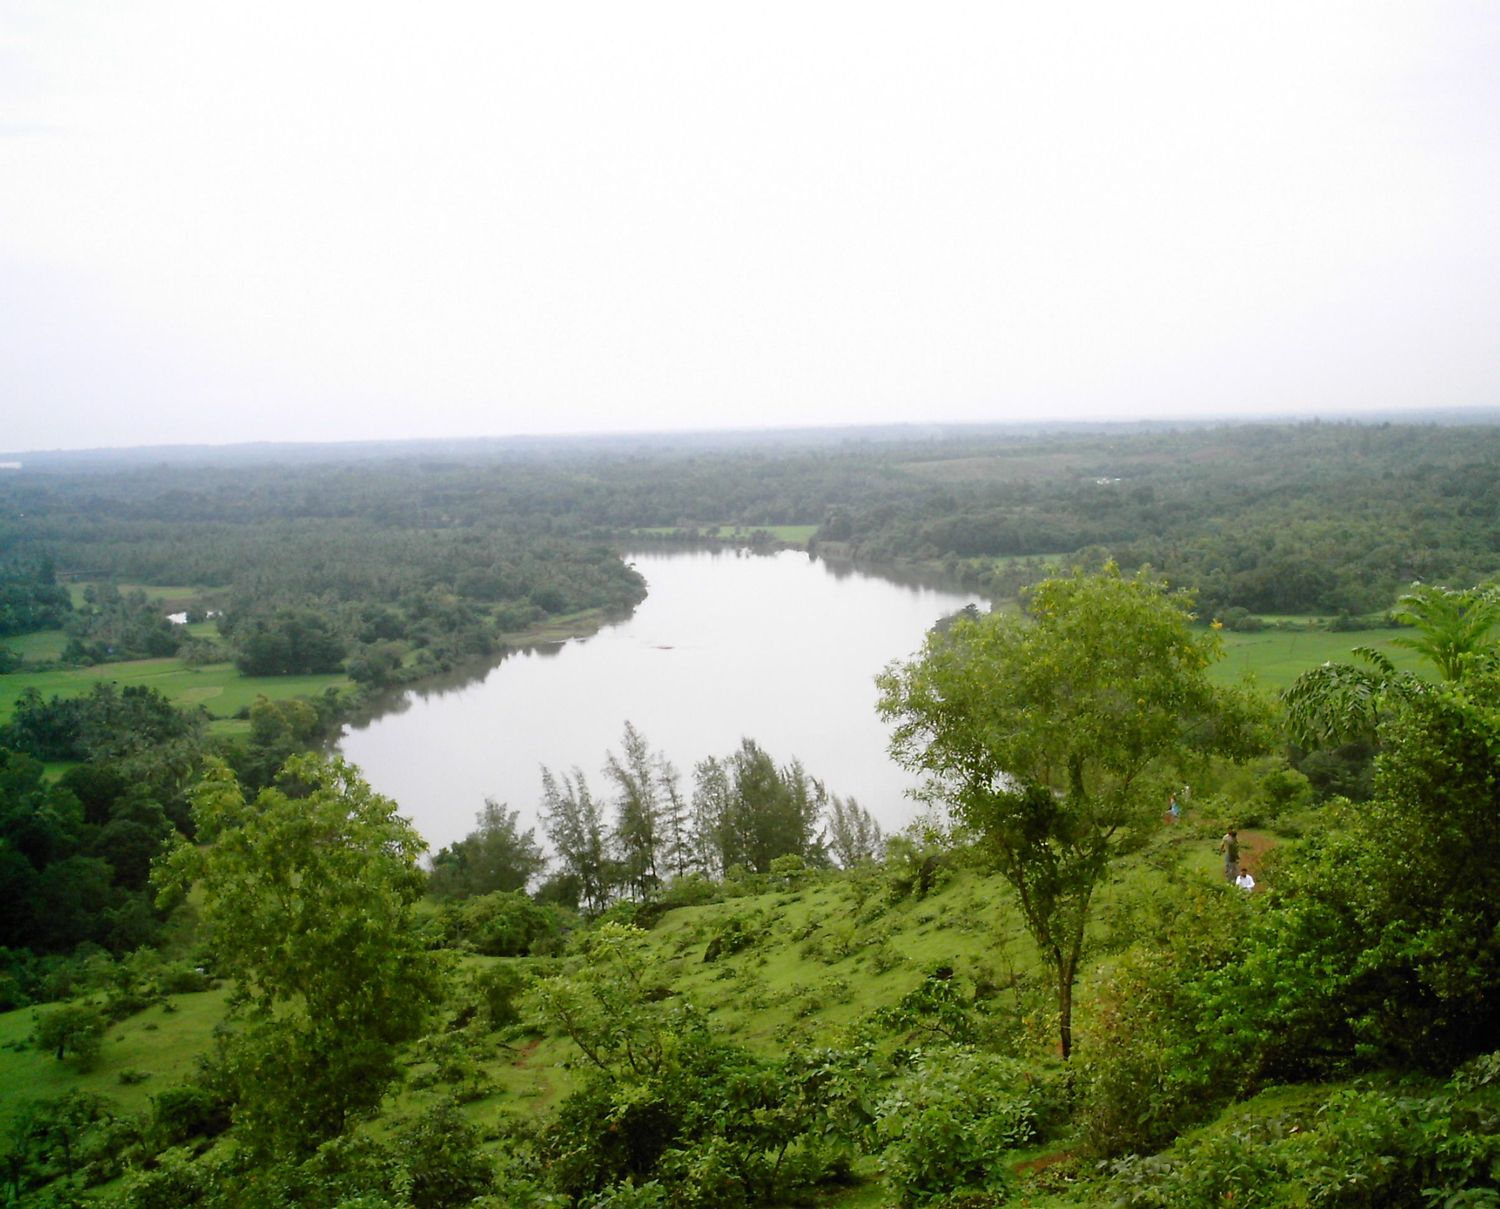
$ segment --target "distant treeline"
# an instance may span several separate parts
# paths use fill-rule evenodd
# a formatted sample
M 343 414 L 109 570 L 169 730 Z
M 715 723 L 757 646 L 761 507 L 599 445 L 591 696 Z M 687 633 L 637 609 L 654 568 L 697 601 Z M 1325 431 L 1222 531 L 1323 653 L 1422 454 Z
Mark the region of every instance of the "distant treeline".
M 166 465 L 33 470 L 0 480 L 0 564 L 88 572 L 128 583 L 181 584 L 212 590 L 224 610 L 221 628 L 243 656 L 252 634 L 284 626 L 288 611 L 314 610 L 332 630 L 341 654 L 374 678 L 394 659 L 425 649 L 437 665 L 482 650 L 497 632 L 577 609 L 628 607 L 641 598 L 643 586 L 614 553 L 632 530 L 817 524 L 814 547 L 834 557 L 940 566 L 982 590 L 1005 596 L 1036 576 L 1040 555 L 1151 566 L 1199 594 L 1200 611 L 1379 613 L 1413 579 L 1471 584 L 1494 576 L 1500 561 L 1500 427 L 1304 423 L 1070 433 L 978 431 L 941 439 L 705 447 L 650 443 L 501 453 L 483 444 L 449 446 L 449 456 L 362 457 L 323 464 Z M 47 600 L 36 600 L 8 613 L 44 624 Z

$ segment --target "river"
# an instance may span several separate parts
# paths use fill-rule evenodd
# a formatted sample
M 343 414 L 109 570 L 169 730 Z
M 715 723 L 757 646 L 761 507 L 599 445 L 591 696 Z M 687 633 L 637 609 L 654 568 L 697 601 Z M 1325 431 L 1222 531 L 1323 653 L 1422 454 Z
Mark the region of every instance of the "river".
M 796 758 L 833 793 L 856 798 L 889 832 L 906 825 L 915 809 L 905 792 L 916 783 L 886 755 L 889 728 L 876 716 L 874 678 L 890 661 L 914 654 L 935 621 L 981 599 L 961 592 L 913 585 L 830 565 L 793 550 L 767 554 L 717 549 L 627 554 L 648 582 L 649 595 L 631 616 L 586 637 L 515 653 L 461 684 L 420 686 L 404 693 L 390 711 L 347 728 L 338 746 L 378 791 L 395 799 L 435 850 L 467 835 L 487 797 L 514 807 L 545 843 L 536 815 L 543 765 L 558 771 L 581 768 L 598 797 L 609 796 L 601 771 L 608 750 L 618 752 L 626 720 L 680 769 L 684 792 L 691 795 L 693 765 L 709 755 L 725 756 L 750 736 L 782 764 Z

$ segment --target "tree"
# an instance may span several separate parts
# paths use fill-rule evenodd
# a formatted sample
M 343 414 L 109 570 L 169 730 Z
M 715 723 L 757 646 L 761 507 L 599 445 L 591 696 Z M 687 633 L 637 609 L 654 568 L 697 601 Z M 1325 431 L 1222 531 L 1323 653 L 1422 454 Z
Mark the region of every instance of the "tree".
M 845 799 L 830 794 L 828 813 L 828 846 L 840 867 L 846 869 L 875 859 L 881 848 L 881 830 L 877 821 L 852 797 Z
M 1205 671 L 1221 650 L 1216 634 L 1193 631 L 1190 597 L 1171 593 L 1144 573 L 1126 580 L 1112 564 L 1099 573 L 1049 579 L 1026 591 L 1024 617 L 997 613 L 957 622 L 947 634 L 931 634 L 919 659 L 890 667 L 879 677 L 880 713 L 895 724 L 890 750 L 900 765 L 926 776 L 920 797 L 947 804 L 982 838 L 998 870 L 1015 890 L 1025 923 L 1056 981 L 1062 1054 L 1072 1052 L 1071 1001 L 1092 897 L 1119 852 L 1139 841 L 1159 815 L 1167 784 L 1176 784 L 1188 759 L 1209 754 L 1248 756 L 1259 745 L 1262 711 L 1248 693 L 1214 689 Z
M 782 768 L 752 739 L 743 739 L 738 750 L 723 760 L 711 758 L 697 765 L 694 801 L 699 850 L 704 854 L 705 866 L 720 873 L 737 864 L 759 873 L 769 872 L 772 861 L 781 855 L 798 855 L 814 863 L 827 864 L 818 836 L 817 823 L 828 795 L 822 783 L 808 775 L 798 760 Z
M 1292 739 L 1304 748 L 1358 740 L 1373 740 L 1382 723 L 1429 693 L 1430 685 L 1416 675 L 1398 671 L 1388 657 L 1368 647 L 1355 647 L 1351 653 L 1366 665 L 1327 662 L 1300 675 L 1282 694 Z M 1494 655 L 1497 645 L 1488 635 L 1500 621 L 1500 594 L 1491 588 L 1452 589 L 1418 584 L 1399 598 L 1395 617 L 1417 633 L 1393 641 L 1427 658 L 1444 682 L 1457 682 L 1486 655 Z
M 1431 662 L 1445 681 L 1459 680 L 1472 658 L 1496 646 L 1488 635 L 1500 621 L 1500 594 L 1490 587 L 1456 590 L 1430 585 L 1417 584 L 1397 601 L 1396 619 L 1417 629 L 1417 636 L 1393 640 L 1398 644 L 1419 653 Z
M 92 1068 L 98 1056 L 106 1027 L 104 1016 L 96 1006 L 83 1002 L 73 1002 L 36 1014 L 32 1040 L 37 1049 L 54 1051 L 55 1059 L 62 1062 L 70 1052 L 78 1069 L 86 1071 Z
M 631 723 L 626 722 L 622 744 L 625 753 L 623 761 L 612 753 L 607 756 L 605 774 L 617 786 L 615 844 L 619 851 L 625 883 L 639 900 L 649 897 L 660 885 L 658 866 L 666 842 L 664 809 L 675 774 L 665 762 L 651 753 L 649 745 Z
M 543 789 L 542 819 L 547 834 L 561 862 L 561 879 L 571 880 L 578 892 L 575 905 L 594 912 L 602 910 L 609 899 L 609 872 L 606 866 L 604 827 L 601 812 L 588 787 L 582 772 L 576 769 L 570 774 L 564 773 L 560 780 L 546 767 L 542 768 Z
M 442 990 L 439 958 L 427 951 L 411 908 L 426 882 L 416 861 L 426 846 L 392 801 L 372 792 L 348 763 L 302 755 L 289 761 L 277 786 L 264 789 L 249 803 L 225 765 L 213 764 L 194 795 L 194 814 L 204 849 L 181 844 L 159 874 L 165 895 L 185 892 L 196 879 L 203 890 L 202 918 L 217 968 L 234 981 L 238 1028 L 226 1041 L 223 1060 L 240 1137 L 258 1155 L 299 1156 L 344 1131 L 351 1118 L 376 1106 L 396 1072 L 397 1047 L 419 1035 Z
M 429 889 L 438 898 L 459 898 L 523 890 L 546 866 L 546 859 L 535 839 L 533 830 L 519 831 L 519 812 L 486 798 L 484 809 L 476 816 L 478 828 L 462 840 L 440 851 L 434 859 Z

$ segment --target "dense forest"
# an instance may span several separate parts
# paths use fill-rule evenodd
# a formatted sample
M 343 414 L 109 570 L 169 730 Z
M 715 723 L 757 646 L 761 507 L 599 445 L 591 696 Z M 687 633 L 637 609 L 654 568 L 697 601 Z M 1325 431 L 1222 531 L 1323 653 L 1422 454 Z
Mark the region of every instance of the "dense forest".
M 1494 822 L 1500 767 L 1500 427 L 1374 424 L 779 435 L 775 441 L 652 440 L 220 454 L 162 459 L 57 456 L 0 476 L 0 671 L 7 680 L 150 658 L 229 666 L 246 676 L 344 675 L 355 687 L 255 699 L 233 723 L 103 675 L 79 692 L 18 691 L 0 731 L 0 1174 L 7 1203 L 244 1206 L 653 1206 L 1500 1204 L 1500 859 Z M 630 610 L 645 588 L 618 555 L 627 542 L 804 542 L 816 556 L 958 577 L 1018 606 L 954 619 L 878 681 L 894 759 L 920 776 L 930 814 L 886 837 L 857 803 L 752 740 L 683 771 L 630 725 L 592 780 L 577 767 L 544 773 L 540 837 L 491 802 L 468 837 L 431 855 L 395 804 L 318 750 L 361 693 L 490 656 L 531 625 Z M 1290 613 L 1342 628 L 1400 621 L 1416 673 L 1368 649 L 1306 672 L 1281 696 L 1210 680 L 1226 628 L 1273 624 Z
M 639 589 L 608 559 L 606 544 L 643 531 L 695 537 L 727 525 L 749 530 L 813 525 L 815 549 L 861 561 L 941 564 L 1002 595 L 1016 586 L 996 559 L 1102 551 L 1126 568 L 1149 563 L 1177 585 L 1194 588 L 1206 611 L 1379 613 L 1413 579 L 1477 583 L 1500 563 L 1496 525 L 1500 499 L 1500 427 L 1307 423 L 1084 433 L 967 433 L 944 439 L 748 447 L 548 447 L 395 457 L 284 465 L 269 460 L 220 465 L 50 467 L 0 476 L 0 545 L 7 557 L 134 583 L 191 584 L 219 589 L 237 621 L 312 600 L 328 606 L 386 605 L 404 620 L 441 597 L 460 610 L 500 612 L 513 624 L 521 613 L 629 606 Z M 349 639 L 367 642 L 396 623 L 378 613 L 348 620 Z

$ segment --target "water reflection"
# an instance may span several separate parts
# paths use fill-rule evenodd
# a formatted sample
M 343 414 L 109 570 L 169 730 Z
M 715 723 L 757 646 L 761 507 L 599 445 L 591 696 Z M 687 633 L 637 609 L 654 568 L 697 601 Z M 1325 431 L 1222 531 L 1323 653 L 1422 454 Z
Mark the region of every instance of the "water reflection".
M 756 738 L 779 762 L 798 758 L 835 793 L 854 796 L 888 827 L 899 826 L 910 816 L 909 780 L 886 756 L 887 731 L 875 715 L 874 676 L 890 661 L 913 653 L 930 625 L 977 599 L 971 594 L 907 584 L 791 552 L 740 552 L 718 549 L 643 551 L 626 556 L 648 580 L 650 595 L 631 616 L 606 625 L 588 638 L 533 647 L 440 678 L 387 703 L 379 715 L 353 725 L 340 742 L 345 755 L 363 767 L 374 788 L 395 798 L 435 848 L 463 836 L 488 796 L 521 811 L 526 826 L 534 823 L 542 764 L 558 770 L 580 766 L 602 793 L 598 770 L 629 720 L 684 773 L 685 788 L 696 761 L 732 751 L 745 736 Z

